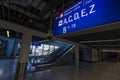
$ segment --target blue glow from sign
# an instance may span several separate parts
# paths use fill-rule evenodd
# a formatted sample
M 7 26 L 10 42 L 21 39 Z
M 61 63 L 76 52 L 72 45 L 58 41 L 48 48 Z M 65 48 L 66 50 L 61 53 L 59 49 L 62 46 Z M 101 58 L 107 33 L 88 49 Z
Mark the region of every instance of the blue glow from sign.
M 120 0 L 78 0 L 78 2 L 76 2 L 76 3 L 72 5 L 68 8 L 62 13 L 59 16 L 58 14 L 55 20 L 54 33 L 55 36 L 59 35 L 73 32 L 83 30 L 90 28 L 91 28 L 102 25 L 114 22 L 120 21 Z
M 38 46 L 41 46 L 41 43 L 36 41 L 34 41 L 33 40 L 32 45 Z

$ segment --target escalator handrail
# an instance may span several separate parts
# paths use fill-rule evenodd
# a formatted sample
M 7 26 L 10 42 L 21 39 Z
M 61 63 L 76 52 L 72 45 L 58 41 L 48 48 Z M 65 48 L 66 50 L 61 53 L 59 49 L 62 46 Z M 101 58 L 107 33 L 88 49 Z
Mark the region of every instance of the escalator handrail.
M 45 57 L 45 62 L 42 63 L 37 63 L 37 64 L 46 64 L 46 63 L 53 62 L 56 59 L 59 58 L 61 55 L 64 55 L 64 52 L 66 52 L 66 50 L 68 50 L 67 52 L 69 52 L 69 49 L 71 49 L 71 47 L 73 47 L 73 45 L 71 44 L 68 45 L 68 44 L 65 44 L 58 49 L 52 53 L 50 55 L 46 57 L 46 56 L 42 56 Z M 31 64 L 33 64 L 34 65 L 34 63 L 31 62 Z M 40 58 L 40 57 L 37 57 L 37 58 Z M 58 53 L 57 55 L 56 53 Z M 61 50 L 62 49 L 62 51 Z M 63 50 L 63 49 L 65 49 Z M 66 54 L 66 53 L 65 53 Z
M 58 55 L 53 57 L 53 58 L 51 58 L 51 60 L 47 61 L 45 63 L 37 63 L 39 66 L 40 64 L 46 64 L 47 63 L 47 64 L 51 62 L 53 62 L 56 61 L 56 59 L 58 59 L 61 56 L 61 54 L 58 56 Z M 59 52 L 62 53 L 65 52 L 66 50 L 69 50 L 65 54 L 70 51 L 69 49 L 72 49 L 74 46 L 72 46 L 71 45 L 66 48 L 66 49 L 64 49 L 64 51 L 61 52 Z M 68 49 L 68 48 L 70 48 Z

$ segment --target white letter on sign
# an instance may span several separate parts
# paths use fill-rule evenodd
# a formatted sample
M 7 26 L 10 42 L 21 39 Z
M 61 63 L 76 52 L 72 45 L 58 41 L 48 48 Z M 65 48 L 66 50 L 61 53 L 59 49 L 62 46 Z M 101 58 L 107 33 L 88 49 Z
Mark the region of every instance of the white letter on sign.
M 86 16 L 86 12 L 85 11 L 86 9 L 82 9 L 81 12 L 81 17 L 85 17 Z
M 66 33 L 66 27 L 63 27 L 63 33 Z
M 92 5 L 88 7 L 92 8 L 90 10 L 90 14 L 94 13 L 95 12 L 94 7 L 95 9 L 95 4 Z

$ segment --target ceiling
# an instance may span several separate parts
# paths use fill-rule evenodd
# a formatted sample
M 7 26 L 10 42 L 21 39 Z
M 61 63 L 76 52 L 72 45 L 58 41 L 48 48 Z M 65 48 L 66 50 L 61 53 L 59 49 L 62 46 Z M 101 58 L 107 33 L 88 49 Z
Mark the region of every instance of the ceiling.
M 120 39 L 120 29 L 113 29 L 115 30 L 103 31 L 99 32 L 95 32 L 87 34 L 79 35 L 68 36 L 68 38 L 66 35 L 65 39 L 71 40 L 75 42 L 89 41 L 93 41 L 102 40 L 117 39 Z
M 47 33 L 50 28 L 50 23 L 51 13 L 53 17 L 53 21 L 54 20 L 54 16 L 59 13 L 68 6 L 75 2 L 76 1 L 78 0 L 0 0 L 0 19 L 1 19 L 12 22 L 22 25 L 28 28 L 29 28 L 42 32 Z
M 119 51 L 120 47 L 120 29 L 116 29 L 112 30 L 104 31 L 92 33 L 81 35 L 77 35 L 65 37 L 65 39 L 67 39 L 81 44 L 95 48 L 104 49 L 110 49 L 110 50 L 114 49 L 118 49 Z

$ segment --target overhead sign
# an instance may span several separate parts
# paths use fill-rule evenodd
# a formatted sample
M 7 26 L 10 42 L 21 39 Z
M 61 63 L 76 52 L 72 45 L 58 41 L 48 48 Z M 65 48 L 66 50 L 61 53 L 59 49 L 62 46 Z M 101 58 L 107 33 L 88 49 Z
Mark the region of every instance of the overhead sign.
M 120 0 L 77 0 L 79 1 L 75 3 L 68 8 L 63 12 L 62 12 L 58 15 L 57 16 L 55 20 L 54 33 L 55 36 L 68 33 L 74 32 L 82 30 L 85 30 L 90 28 L 94 28 L 94 27 L 110 23 L 120 21 Z

